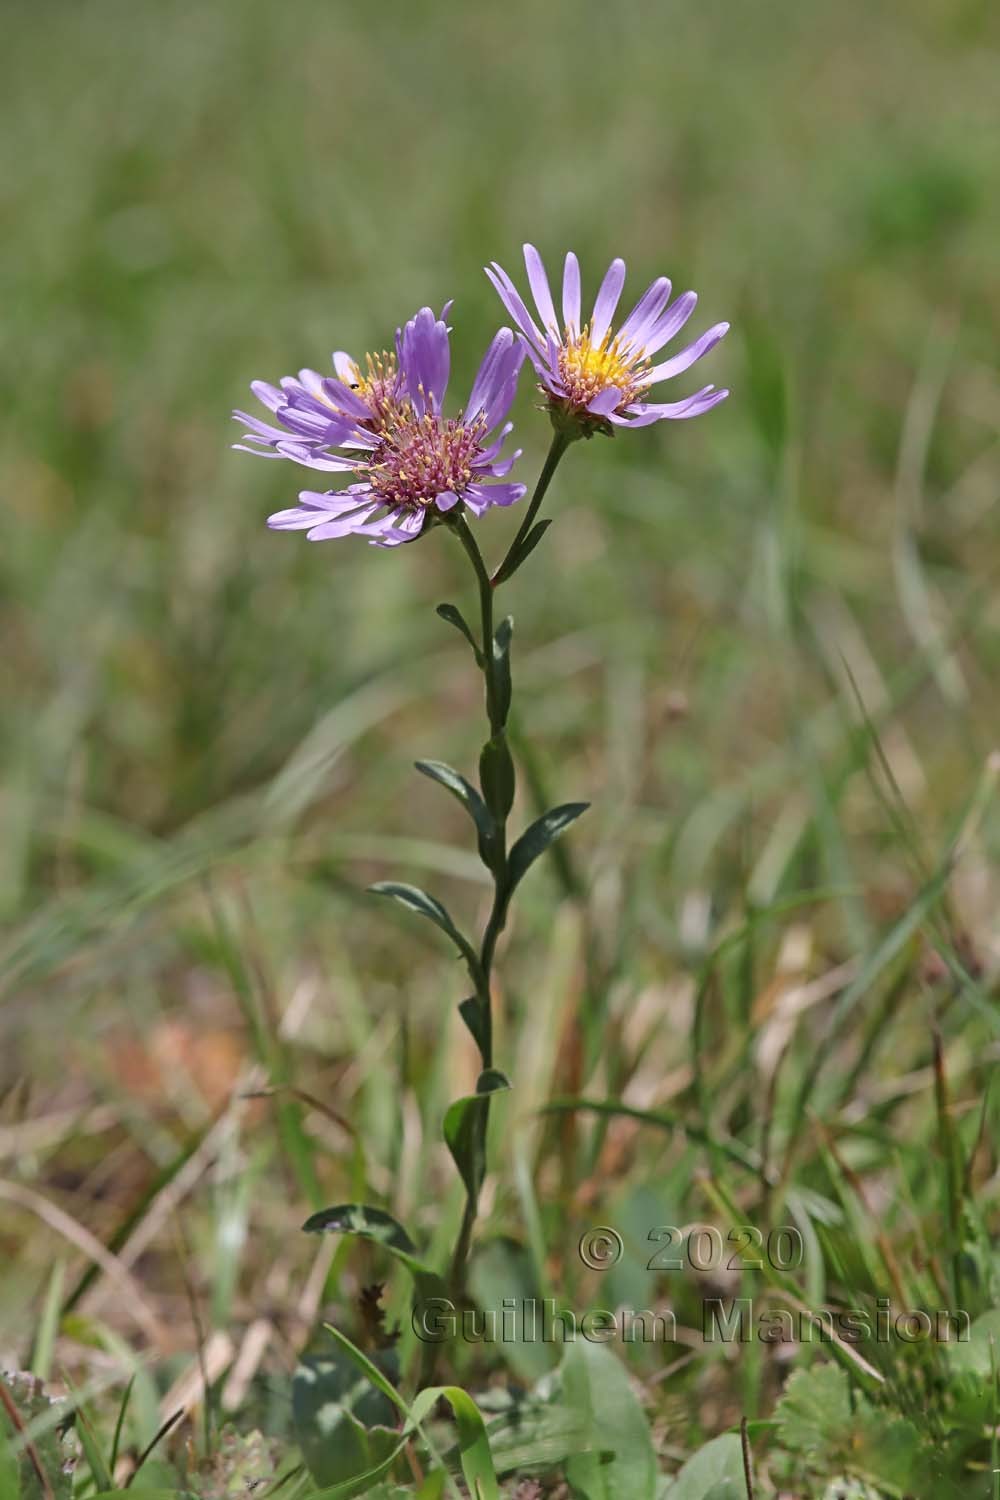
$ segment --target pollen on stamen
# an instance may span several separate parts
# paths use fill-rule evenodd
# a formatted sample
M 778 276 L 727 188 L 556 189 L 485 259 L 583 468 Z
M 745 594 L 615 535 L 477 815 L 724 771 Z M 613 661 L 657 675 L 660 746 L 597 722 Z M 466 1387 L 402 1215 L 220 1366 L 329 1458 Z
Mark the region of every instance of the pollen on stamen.
M 401 404 L 400 383 L 396 358 L 392 353 L 382 351 L 374 354 L 368 353 L 365 357 L 365 373 L 362 372 L 357 362 L 352 362 L 351 377 L 348 382 L 352 388 L 371 408 L 374 418 L 373 426 L 385 427 L 393 413 Z
M 567 328 L 564 342 L 558 357 L 559 373 L 566 390 L 568 401 L 575 407 L 585 407 L 603 390 L 614 387 L 622 391 L 621 406 L 633 402 L 647 385 L 650 362 L 623 344 L 619 336 L 612 337 L 609 332 L 598 344 L 593 344 L 589 325 L 578 334 Z
M 371 489 L 386 506 L 425 509 L 433 505 L 438 495 L 447 492 L 459 493 L 472 480 L 474 460 L 480 448 L 485 426 L 480 418 L 468 424 L 458 419 L 445 419 L 428 412 L 418 419 L 411 408 L 395 411 L 385 431 L 385 439 L 370 470 Z

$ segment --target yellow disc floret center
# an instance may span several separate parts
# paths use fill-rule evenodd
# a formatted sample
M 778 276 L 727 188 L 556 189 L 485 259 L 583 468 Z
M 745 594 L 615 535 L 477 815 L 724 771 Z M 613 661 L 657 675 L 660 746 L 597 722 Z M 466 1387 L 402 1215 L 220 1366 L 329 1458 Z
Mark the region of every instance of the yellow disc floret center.
M 613 387 L 623 392 L 619 405 L 625 405 L 634 400 L 648 382 L 649 361 L 637 356 L 620 338 L 609 333 L 597 343 L 593 342 L 589 327 L 585 327 L 578 335 L 568 330 L 559 355 L 559 371 L 570 401 L 575 405 L 585 406 L 603 390 Z

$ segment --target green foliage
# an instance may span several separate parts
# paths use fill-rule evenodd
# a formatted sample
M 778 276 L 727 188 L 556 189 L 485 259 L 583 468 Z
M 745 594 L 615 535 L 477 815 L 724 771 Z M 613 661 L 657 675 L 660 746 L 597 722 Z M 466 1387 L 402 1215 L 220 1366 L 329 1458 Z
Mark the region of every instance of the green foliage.
M 741 1444 L 738 1436 L 726 1434 L 710 1441 L 687 1461 L 675 1479 L 663 1491 L 662 1500 L 746 1500 L 746 1492 Z
M 506 735 L 502 734 L 488 740 L 481 751 L 479 769 L 481 786 L 487 803 L 499 818 L 506 818 L 512 809 L 515 792 L 515 769 Z
M 391 1430 L 396 1405 L 371 1383 L 352 1359 L 337 1347 L 331 1352 L 315 1352 L 304 1357 L 296 1370 L 292 1386 L 293 1412 L 295 1434 L 312 1477 L 321 1488 L 342 1485 L 377 1467 L 398 1447 L 398 1435 Z
M 512 685 L 510 655 L 513 631 L 513 618 L 507 615 L 498 625 L 493 640 L 493 658 L 498 688 L 498 711 L 500 723 L 505 723 L 509 712 L 512 694 Z
M 887 1401 L 878 1406 L 858 1392 L 851 1392 L 846 1372 L 831 1365 L 821 1364 L 792 1373 L 776 1411 L 779 1444 L 797 1459 L 797 1472 L 821 1477 L 842 1471 L 890 1496 L 928 1493 L 954 1500 L 967 1493 L 967 1472 L 961 1454 L 901 1415 Z
M 482 665 L 482 656 L 480 648 L 467 622 L 458 607 L 450 603 L 442 603 L 437 606 L 436 613 L 444 620 L 455 627 L 471 646 L 477 665 Z
M 568 1407 L 588 1434 L 593 1451 L 571 1456 L 565 1467 L 570 1484 L 586 1500 L 613 1500 L 625 1494 L 637 1500 L 654 1500 L 657 1486 L 657 1464 L 646 1416 L 632 1388 L 622 1363 L 604 1346 L 584 1340 L 569 1345 L 561 1367 L 564 1397 Z
M 572 823 L 586 811 L 589 803 L 568 803 L 550 810 L 532 824 L 517 840 L 511 848 L 508 863 L 508 889 L 511 893 L 530 867 Z
M 415 1246 L 404 1228 L 388 1213 L 376 1207 L 360 1204 L 342 1204 L 314 1213 L 302 1227 L 306 1233 L 328 1233 L 362 1237 L 380 1245 L 410 1273 L 420 1294 L 426 1296 L 437 1296 L 442 1290 L 440 1280 L 436 1273 L 418 1257 Z
M 493 816 L 477 790 L 459 773 L 441 762 L 429 761 L 417 761 L 416 769 L 448 790 L 469 813 L 481 837 L 487 844 L 496 836 L 496 826 Z
M 388 897 L 430 921 L 450 938 L 466 961 L 472 976 L 477 977 L 479 960 L 470 942 L 457 928 L 443 904 L 418 887 L 398 882 L 377 882 L 369 888 L 372 893 Z
M 478 1196 L 484 1176 L 486 1163 L 483 1124 L 487 1098 L 491 1096 L 509 1090 L 511 1085 L 503 1073 L 495 1069 L 483 1071 L 477 1080 L 475 1094 L 451 1103 L 444 1117 L 443 1128 L 444 1137 L 469 1195 L 474 1198 Z

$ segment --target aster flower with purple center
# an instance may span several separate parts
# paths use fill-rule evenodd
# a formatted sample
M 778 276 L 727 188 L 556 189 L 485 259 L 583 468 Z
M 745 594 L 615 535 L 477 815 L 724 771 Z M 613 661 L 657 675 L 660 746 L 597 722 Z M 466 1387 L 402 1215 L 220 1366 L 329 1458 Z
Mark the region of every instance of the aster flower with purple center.
M 341 490 L 300 492 L 298 506 L 273 514 L 267 523 L 276 530 L 306 530 L 310 541 L 357 534 L 384 548 L 416 539 L 428 525 L 460 503 L 477 517 L 494 505 L 507 506 L 522 498 L 526 486 L 505 481 L 520 451 L 502 457 L 502 449 L 513 424 L 506 422 L 525 352 L 511 330 L 503 327 L 494 337 L 475 377 L 467 404 L 459 416 L 450 419 L 442 413 L 450 372 L 449 331 L 427 306 L 396 333 L 396 354 L 368 360 L 366 376 L 345 356 L 334 356 L 338 379 L 325 379 L 307 371 L 275 388 L 257 383 L 253 388 L 287 430 L 247 418 L 249 451 L 287 458 L 311 468 L 353 474 L 356 481 Z
M 495 261 L 485 272 L 516 325 L 548 401 L 553 419 L 577 435 L 588 435 L 611 426 L 642 427 L 664 419 L 682 419 L 701 415 L 726 398 L 728 391 L 709 384 L 691 396 L 673 403 L 650 402 L 646 398 L 652 387 L 686 371 L 712 349 L 727 332 L 729 323 L 718 323 L 677 354 L 655 365 L 652 358 L 678 333 L 694 311 L 698 296 L 689 290 L 670 302 L 672 283 L 663 276 L 652 283 L 615 333 L 611 327 L 625 281 L 625 264 L 620 258 L 612 261 L 601 283 L 589 322 L 581 323 L 581 288 L 579 263 L 573 251 L 566 254 L 562 286 L 562 320 L 557 316 L 546 271 L 537 249 L 527 243 L 523 249 L 528 281 L 540 322 L 528 310 L 509 275 Z

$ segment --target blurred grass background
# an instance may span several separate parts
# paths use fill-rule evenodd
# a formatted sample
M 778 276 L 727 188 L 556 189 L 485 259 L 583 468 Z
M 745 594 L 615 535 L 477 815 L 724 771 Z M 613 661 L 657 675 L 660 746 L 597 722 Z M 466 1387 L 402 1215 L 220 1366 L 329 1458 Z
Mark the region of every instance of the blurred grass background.
M 442 1108 L 473 1076 L 457 1019 L 458 977 L 436 944 L 356 897 L 368 879 L 394 875 L 432 885 L 469 921 L 485 900 L 459 814 L 410 768 L 424 754 L 469 769 L 481 734 L 478 687 L 461 643 L 433 614 L 437 601 L 470 599 L 461 557 L 440 534 L 397 554 L 268 534 L 263 523 L 310 475 L 229 451 L 249 382 L 381 346 L 418 305 L 454 299 L 456 403 L 502 314 L 479 268 L 495 257 L 520 280 L 520 243 L 530 238 L 552 264 L 572 245 L 591 291 L 613 254 L 626 258 L 634 297 L 659 273 L 702 295 L 693 327 L 734 324 L 703 377 L 732 387 L 732 399 L 705 419 L 578 445 L 552 491 L 558 525 L 510 590 L 519 712 L 551 792 L 596 804 L 573 838 L 588 900 L 573 903 L 548 871 L 534 877 L 504 958 L 502 1055 L 523 1065 L 522 1111 L 557 1092 L 587 991 L 585 952 L 598 950 L 600 1003 L 587 1045 L 609 1051 L 590 1081 L 653 1105 L 691 1088 L 689 963 L 735 918 L 808 889 L 835 894 L 766 927 L 743 1001 L 708 1020 L 722 1073 L 706 1087 L 734 1128 L 753 1127 L 761 1084 L 753 1050 L 776 972 L 812 976 L 865 950 L 915 897 L 914 855 L 867 776 L 853 676 L 932 865 L 961 821 L 997 743 L 1000 207 L 996 186 L 998 11 L 985 0 L 597 6 L 593 0 L 367 6 L 239 0 L 5 4 L 0 103 L 4 538 L 0 556 L 0 913 L 3 935 L 3 1155 L 23 1197 L 2 1224 L 4 1350 L 30 1347 L 55 1256 L 68 1255 L 65 1314 L 84 1317 L 86 1254 L 40 1216 L 30 1189 L 118 1248 L 221 1119 L 184 1233 L 217 1327 L 298 1302 L 316 1250 L 292 1233 L 310 1205 L 369 1194 L 446 1242 L 460 1198 L 436 1140 Z M 986 799 L 952 895 L 979 973 L 997 962 L 997 820 Z M 178 1277 L 172 1204 L 131 1256 L 173 1356 L 195 1344 Z M 884 1050 L 877 1031 L 846 1043 L 889 1072 L 925 1068 L 935 980 L 921 976 Z M 947 1015 L 959 1078 L 996 1053 L 993 1024 L 961 1004 Z M 558 1204 L 567 1141 L 532 1135 L 525 1152 L 543 1198 Z M 526 378 L 514 414 L 530 481 L 549 436 Z M 237 1110 L 227 1101 L 248 1084 L 301 1086 L 359 1133 L 288 1092 Z M 105 1298 L 65 1335 L 91 1344 L 128 1315 Z M 638 1153 L 624 1183 L 659 1183 L 663 1157 Z M 478 534 L 497 559 L 515 518 L 494 518 Z M 496 1223 L 514 1228 L 524 1203 L 496 1189 Z M 901 1134 L 922 1138 L 903 1088 Z M 679 1214 L 690 1151 L 676 1159 Z

